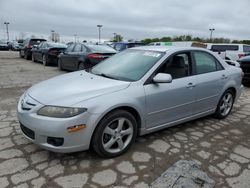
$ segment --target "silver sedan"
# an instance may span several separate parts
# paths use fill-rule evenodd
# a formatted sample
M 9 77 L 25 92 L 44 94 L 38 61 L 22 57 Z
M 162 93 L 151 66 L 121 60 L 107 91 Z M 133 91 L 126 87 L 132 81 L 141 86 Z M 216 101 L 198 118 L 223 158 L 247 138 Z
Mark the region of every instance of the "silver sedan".
M 99 64 L 90 70 L 74 72 L 53 78 L 35 85 L 29 89 L 21 96 L 17 109 L 22 131 L 25 137 L 44 148 L 57 152 L 72 152 L 86 150 L 92 147 L 97 154 L 104 157 L 115 157 L 127 151 L 137 136 L 146 134 L 211 114 L 218 118 L 224 118 L 229 115 L 234 103 L 240 95 L 243 88 L 241 84 L 242 76 L 242 69 L 229 65 L 219 57 L 206 50 L 198 48 L 173 48 L 148 46 L 129 49 L 115 55 Z

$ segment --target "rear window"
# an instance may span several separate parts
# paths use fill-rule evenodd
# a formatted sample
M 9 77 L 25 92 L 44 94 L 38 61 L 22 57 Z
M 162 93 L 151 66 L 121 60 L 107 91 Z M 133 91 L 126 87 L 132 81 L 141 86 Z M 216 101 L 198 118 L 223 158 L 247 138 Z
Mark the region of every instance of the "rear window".
M 67 45 L 59 43 L 48 42 L 47 45 L 48 43 L 48 47 L 52 47 L 63 48 L 67 48 Z
M 98 52 L 103 52 L 116 53 L 116 51 L 112 48 L 106 45 L 93 45 L 90 44 L 86 45 L 88 48 L 90 48 L 91 51 Z
M 128 48 L 136 47 L 141 46 L 143 46 L 143 44 L 137 43 L 129 43 L 128 46 Z
M 39 44 L 44 41 L 47 41 L 44 39 L 31 39 L 29 43 L 31 44 L 29 45 L 34 45 Z
M 243 47 L 243 51 L 246 52 L 250 52 L 250 46 L 248 45 L 244 45 Z
M 238 51 L 239 49 L 238 45 L 212 45 L 211 48 L 212 51 L 217 52 L 232 51 Z

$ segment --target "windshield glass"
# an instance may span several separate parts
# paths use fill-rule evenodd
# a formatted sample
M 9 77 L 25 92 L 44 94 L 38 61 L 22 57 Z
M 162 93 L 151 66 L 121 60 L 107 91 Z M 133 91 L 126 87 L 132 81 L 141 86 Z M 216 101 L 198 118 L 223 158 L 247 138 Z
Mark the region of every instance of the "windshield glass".
M 159 52 L 150 51 L 136 50 L 132 50 L 128 49 L 113 56 L 107 59 L 101 63 L 95 66 L 91 71 L 94 75 L 95 74 L 120 80 L 127 81 L 136 81 L 142 78 L 164 54 L 165 53 Z

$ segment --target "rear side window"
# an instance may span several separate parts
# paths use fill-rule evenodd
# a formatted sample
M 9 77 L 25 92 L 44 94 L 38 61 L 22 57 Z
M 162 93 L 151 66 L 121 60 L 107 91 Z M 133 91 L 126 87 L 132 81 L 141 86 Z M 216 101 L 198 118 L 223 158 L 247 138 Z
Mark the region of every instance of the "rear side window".
M 69 46 L 66 50 L 68 52 L 72 52 L 73 49 L 75 45 L 73 44 Z
M 196 64 L 196 68 L 197 74 L 200 74 L 212 72 L 219 70 L 222 70 L 223 68 L 217 60 L 211 55 L 205 52 L 194 52 L 194 56 Z
M 234 51 L 238 51 L 239 49 L 238 45 L 212 45 L 211 48 L 212 51 L 217 52 Z
M 73 52 L 81 52 L 81 44 L 76 44 L 74 49 Z
M 248 45 L 244 45 L 243 48 L 244 53 L 245 52 L 249 52 L 250 54 L 250 46 Z

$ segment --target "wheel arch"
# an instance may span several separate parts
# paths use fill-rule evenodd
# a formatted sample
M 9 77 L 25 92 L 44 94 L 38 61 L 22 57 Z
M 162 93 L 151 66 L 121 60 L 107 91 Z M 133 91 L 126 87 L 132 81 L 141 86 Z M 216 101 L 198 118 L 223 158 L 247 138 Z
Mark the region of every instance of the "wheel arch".
M 90 146 L 91 148 L 91 145 L 93 138 L 95 132 L 99 124 L 103 119 L 104 118 L 109 114 L 117 110 L 124 110 L 130 113 L 135 117 L 137 124 L 137 133 L 136 137 L 137 136 L 139 135 L 139 131 L 142 126 L 142 119 L 140 113 L 134 108 L 130 106 L 126 105 L 122 106 L 119 106 L 112 109 L 111 109 L 103 114 L 98 120 L 94 129 L 91 136 Z

